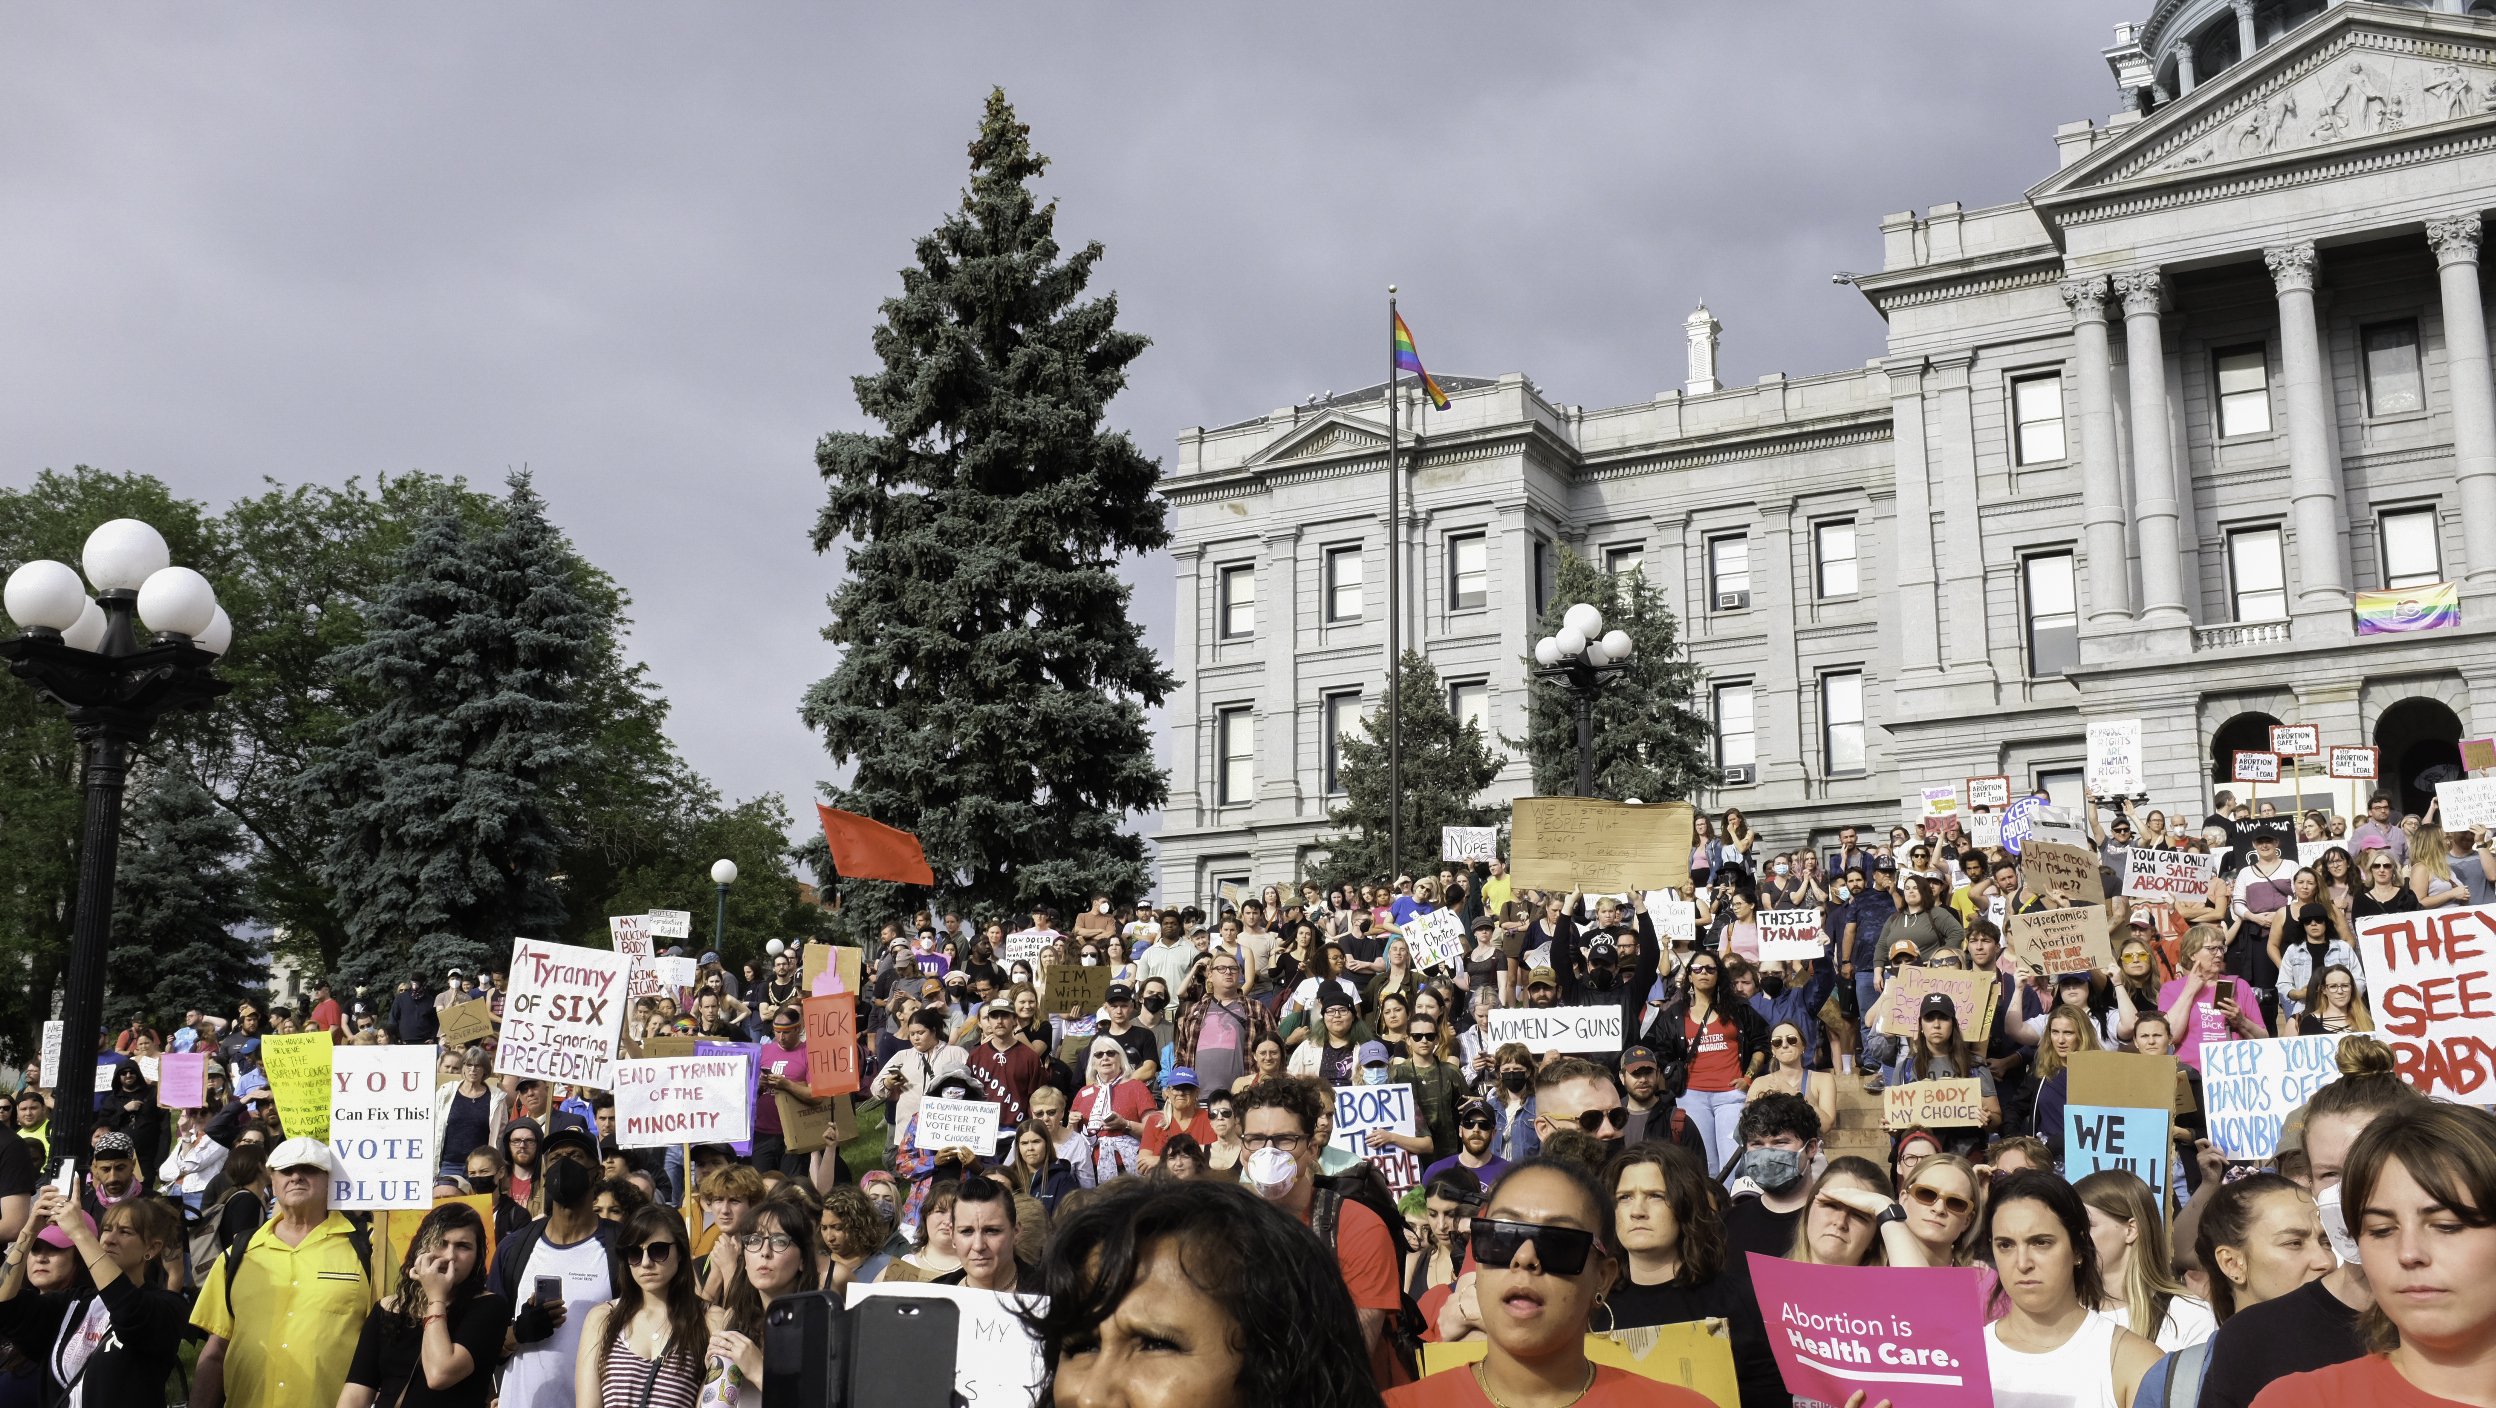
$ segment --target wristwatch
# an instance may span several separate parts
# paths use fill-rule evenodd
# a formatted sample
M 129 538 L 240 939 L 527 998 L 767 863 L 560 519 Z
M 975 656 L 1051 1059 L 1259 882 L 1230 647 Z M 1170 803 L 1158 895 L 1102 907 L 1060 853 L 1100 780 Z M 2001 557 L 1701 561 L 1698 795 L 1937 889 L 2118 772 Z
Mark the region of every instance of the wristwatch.
M 1907 1219 L 1902 1204 L 1894 1200 L 1875 1219 L 1875 1231 L 1895 1223 L 1902 1223 Z

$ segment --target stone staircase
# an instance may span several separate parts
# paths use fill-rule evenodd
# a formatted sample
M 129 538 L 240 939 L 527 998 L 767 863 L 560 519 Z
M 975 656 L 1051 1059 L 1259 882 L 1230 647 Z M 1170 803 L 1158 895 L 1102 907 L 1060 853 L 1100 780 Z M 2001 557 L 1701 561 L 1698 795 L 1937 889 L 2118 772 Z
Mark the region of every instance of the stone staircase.
M 1890 1146 L 1889 1137 L 1882 1127 L 1882 1098 L 1863 1089 L 1861 1072 L 1851 1071 L 1831 1075 L 1836 1093 L 1837 1122 L 1835 1128 L 1823 1131 L 1823 1146 L 1830 1158 L 1845 1154 L 1860 1155 L 1886 1167 Z

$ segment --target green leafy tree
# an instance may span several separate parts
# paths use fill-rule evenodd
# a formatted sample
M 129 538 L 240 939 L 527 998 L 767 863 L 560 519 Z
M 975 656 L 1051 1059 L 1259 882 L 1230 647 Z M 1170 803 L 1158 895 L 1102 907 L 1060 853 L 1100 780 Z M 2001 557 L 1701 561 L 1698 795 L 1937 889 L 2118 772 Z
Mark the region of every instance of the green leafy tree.
M 242 829 L 209 793 L 180 771 L 154 769 L 127 807 L 114 909 L 105 1012 L 108 1024 L 116 1027 L 132 1019 L 177 1020 L 187 1008 L 226 1015 L 260 987 L 265 961 L 242 929 L 248 916 Z
M 666 821 L 664 842 L 620 869 L 609 896 L 607 913 L 626 914 L 661 908 L 689 910 L 695 918 L 688 950 L 698 953 L 716 947 L 730 967 L 761 956 L 764 943 L 772 937 L 796 943 L 829 941 L 832 916 L 806 898 L 806 892 L 791 870 L 794 854 L 786 838 L 792 821 L 782 799 L 774 793 L 729 808 L 705 782 L 688 776 L 693 791 Z M 728 891 L 725 943 L 715 937 L 717 891 L 708 874 L 712 863 L 725 857 L 739 865 L 739 875 Z
M 1562 550 L 1550 599 L 1535 638 L 1558 633 L 1568 605 L 1589 602 L 1602 613 L 1607 631 L 1616 627 L 1627 631 L 1635 647 L 1628 668 L 1607 679 L 1594 705 L 1592 731 L 1596 796 L 1647 801 L 1686 799 L 1713 782 L 1712 725 L 1693 707 L 1703 680 L 1702 671 L 1681 652 L 1678 623 L 1659 592 L 1638 571 L 1617 576 L 1601 571 L 1572 550 Z M 1527 735 L 1521 744 L 1532 766 L 1536 796 L 1575 794 L 1577 757 L 1574 693 L 1562 682 L 1531 680 Z
M 1324 887 L 1437 870 L 1442 827 L 1497 825 L 1504 809 L 1480 800 L 1503 764 L 1477 724 L 1456 719 L 1436 669 L 1418 651 L 1407 651 L 1400 662 L 1396 687 L 1401 701 L 1401 740 L 1404 805 L 1402 851 L 1397 855 L 1390 844 L 1388 718 L 1384 704 L 1367 712 L 1358 730 L 1345 732 L 1339 741 L 1338 775 L 1346 796 L 1329 815 L 1336 833 L 1328 839 L 1329 856 L 1314 878 Z
M 1148 883 L 1143 845 L 1127 819 L 1166 800 L 1167 776 L 1155 761 L 1144 712 L 1175 685 L 1128 614 L 1129 590 L 1113 571 L 1119 557 L 1167 544 L 1158 465 L 1102 419 L 1147 339 L 1117 329 L 1115 296 L 1081 297 L 1103 252 L 1098 242 L 1064 256 L 1054 234 L 1055 205 L 1039 203 L 1030 187 L 1048 165 L 998 90 L 970 147 L 971 177 L 959 210 L 923 239 L 873 338 L 883 370 L 853 380 L 859 406 L 881 431 L 825 435 L 816 458 L 831 491 L 813 535 L 818 552 L 847 544 L 846 569 L 826 635 L 844 651 L 838 668 L 808 692 L 801 712 L 853 776 L 825 793 L 834 804 L 915 833 L 952 899 L 1002 912 L 1039 900 L 1073 903 L 1097 890 L 1130 900 Z M 885 889 L 848 885 L 848 899 L 875 911 L 893 907 Z

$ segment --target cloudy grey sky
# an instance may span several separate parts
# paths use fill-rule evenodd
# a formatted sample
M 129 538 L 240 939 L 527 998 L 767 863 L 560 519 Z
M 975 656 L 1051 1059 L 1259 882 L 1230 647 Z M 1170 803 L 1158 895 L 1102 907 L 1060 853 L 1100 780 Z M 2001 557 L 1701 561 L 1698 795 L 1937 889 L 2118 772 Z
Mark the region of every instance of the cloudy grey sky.
M 1883 212 L 2007 200 L 2051 171 L 2053 126 L 2110 109 L 2114 85 L 2098 51 L 2148 0 L 1486 4 L 588 4 L 15 4 L 0 23 L 0 483 L 79 463 L 149 473 L 218 506 L 258 485 L 423 469 L 490 482 L 525 463 L 572 537 L 634 594 L 637 648 L 674 705 L 673 732 L 689 758 L 735 797 L 779 789 L 799 804 L 831 765 L 794 708 L 831 659 L 818 635 L 837 565 L 810 552 L 816 436 L 860 424 L 847 379 L 870 366 L 869 329 L 914 241 L 955 203 L 981 98 L 1002 83 L 1056 164 L 1046 181 L 1068 243 L 1099 238 L 1126 325 L 1155 339 L 1112 416 L 1157 455 L 1183 426 L 1220 424 L 1377 377 L 1382 286 L 1397 281 L 1427 362 L 1442 374 L 1528 373 L 1557 398 L 1594 406 L 1641 400 L 1680 379 L 1679 320 L 1702 297 L 1724 322 L 1727 380 L 1853 365 L 1880 351 L 1881 321 L 1829 271 L 1876 268 Z M 1134 563 L 1140 616 L 1168 648 L 1167 562 Z

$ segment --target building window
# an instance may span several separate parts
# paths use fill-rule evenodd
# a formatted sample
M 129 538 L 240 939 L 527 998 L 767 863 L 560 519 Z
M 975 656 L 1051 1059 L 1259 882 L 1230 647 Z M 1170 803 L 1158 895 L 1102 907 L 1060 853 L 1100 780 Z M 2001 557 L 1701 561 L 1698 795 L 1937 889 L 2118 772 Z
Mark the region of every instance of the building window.
M 1861 774 L 1867 769 L 1863 697 L 1863 676 L 1859 671 L 1825 673 L 1820 680 L 1824 772 L 1831 776 Z
M 1556 553 L 1547 541 L 1537 537 L 1532 546 L 1533 586 L 1533 612 L 1538 617 L 1546 610 L 1555 587 L 1556 575 Z
M 2234 530 L 2227 537 L 2233 619 L 2241 623 L 2280 620 L 2287 618 L 2281 531 L 2275 527 Z
M 2218 401 L 2219 434 L 2222 438 L 2267 433 L 2271 428 L 2271 410 L 2268 396 L 2265 351 L 2259 345 L 2218 351 L 2214 356 Z
M 2058 808 L 2077 812 L 2087 805 L 2085 770 L 2077 768 L 2043 768 L 2034 773 L 2036 791 L 2045 794 L 2049 803 Z
M 1487 541 L 1482 534 L 1453 536 L 1447 539 L 1450 610 L 1469 610 L 1485 607 L 1487 599 Z
M 1219 806 L 1245 805 L 1252 800 L 1254 780 L 1254 732 L 1252 710 L 1245 705 L 1218 708 L 1215 716 L 1218 765 L 1216 800 Z
M 2429 506 L 2384 513 L 2380 519 L 2383 584 L 2386 589 L 2399 589 L 2442 581 L 2438 522 L 2435 507 Z
M 2406 321 L 2370 325 L 2360 330 L 2369 415 L 2379 417 L 2420 411 L 2424 404 L 2416 322 Z
M 1644 551 L 1642 546 L 1609 547 L 1605 552 L 1604 563 L 1606 574 L 1616 578 L 1642 572 Z
M 1237 639 L 1253 635 L 1255 627 L 1255 579 L 1253 566 L 1240 565 L 1221 568 L 1219 574 L 1219 592 L 1220 638 Z
M 1450 710 L 1460 728 L 1469 723 L 1477 727 L 1487 740 L 1490 734 L 1490 711 L 1488 686 L 1484 680 L 1450 683 L 1448 689 Z
M 2011 385 L 2016 463 L 2025 465 L 2055 462 L 2066 458 L 2061 379 L 2059 373 L 2017 379 Z
M 1356 621 L 1363 615 L 1363 576 L 1364 560 L 1360 546 L 1331 548 L 1326 552 L 1324 562 L 1327 602 L 1326 619 L 1331 623 Z
M 1754 765 L 1756 761 L 1753 685 L 1743 683 L 1716 686 L 1713 691 L 1713 722 L 1716 735 L 1716 762 L 1720 768 Z
M 1341 779 L 1341 738 L 1358 726 L 1361 695 L 1357 690 L 1326 695 L 1323 701 L 1322 777 L 1325 795 L 1342 795 L 1346 790 Z
M 1855 523 L 1849 520 L 1817 524 L 1814 529 L 1817 596 L 1823 600 L 1855 596 L 1858 589 Z
M 2066 673 L 2079 664 L 2074 557 L 2068 551 L 2028 556 L 2022 563 L 2029 677 L 2045 677 Z
M 1708 539 L 1710 597 L 1716 611 L 1746 610 L 1750 603 L 1750 576 L 1748 566 L 1747 540 L 1743 535 L 1735 534 Z

